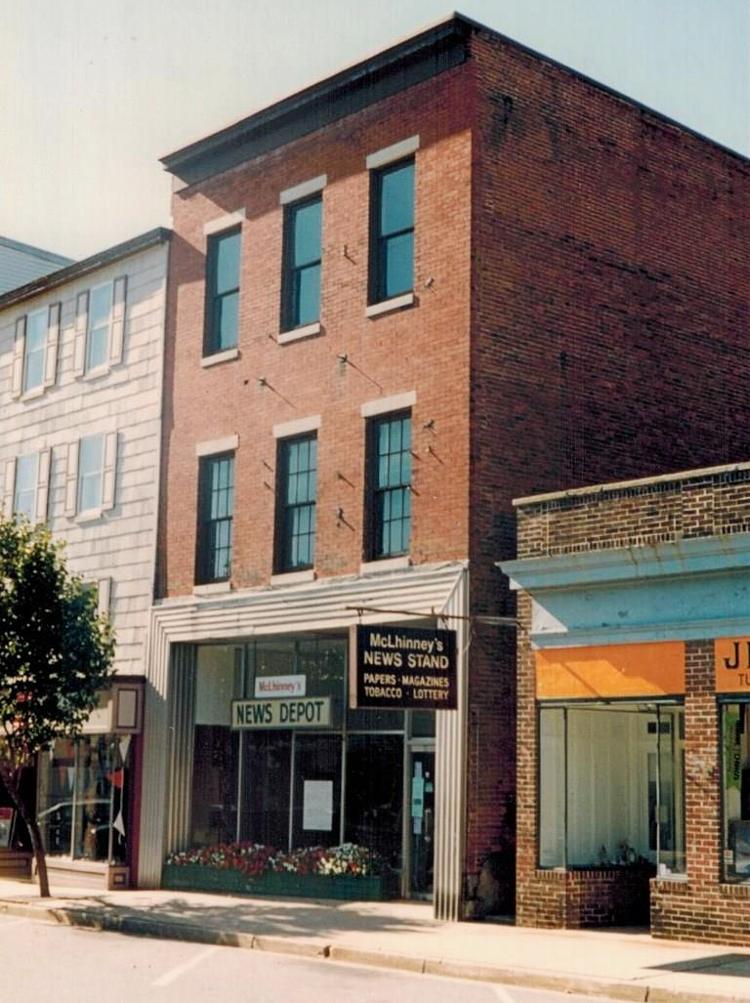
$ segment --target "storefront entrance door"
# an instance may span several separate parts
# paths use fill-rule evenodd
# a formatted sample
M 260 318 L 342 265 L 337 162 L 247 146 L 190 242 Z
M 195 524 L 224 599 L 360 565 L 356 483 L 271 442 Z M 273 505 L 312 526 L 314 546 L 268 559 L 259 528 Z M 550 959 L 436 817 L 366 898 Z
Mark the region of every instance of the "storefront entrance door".
M 409 893 L 412 898 L 431 898 L 433 890 L 435 755 L 434 745 L 412 748 L 410 755 L 409 799 L 407 803 L 409 842 Z

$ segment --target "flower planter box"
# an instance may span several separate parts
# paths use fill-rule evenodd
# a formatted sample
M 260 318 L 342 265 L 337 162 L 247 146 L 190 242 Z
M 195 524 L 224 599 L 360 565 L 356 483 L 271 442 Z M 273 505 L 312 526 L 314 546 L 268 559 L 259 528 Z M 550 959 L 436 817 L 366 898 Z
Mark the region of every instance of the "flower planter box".
M 162 886 L 167 889 L 215 892 L 253 896 L 288 897 L 330 899 L 357 901 L 379 901 L 394 897 L 396 893 L 396 882 L 389 876 L 320 875 L 316 874 L 302 875 L 289 872 L 268 872 L 252 877 L 246 875 L 235 869 L 223 869 L 192 864 L 176 865 L 166 864 L 162 873 Z

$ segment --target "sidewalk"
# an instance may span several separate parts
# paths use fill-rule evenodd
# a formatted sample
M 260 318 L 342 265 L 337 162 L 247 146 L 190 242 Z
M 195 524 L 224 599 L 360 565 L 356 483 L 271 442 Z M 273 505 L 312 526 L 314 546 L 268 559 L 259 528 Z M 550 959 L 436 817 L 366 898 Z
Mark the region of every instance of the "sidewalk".
M 750 1000 L 750 949 L 653 940 L 647 933 L 614 931 L 546 931 L 485 923 L 446 924 L 434 921 L 430 904 L 399 902 L 371 903 L 257 899 L 166 891 L 104 891 L 64 888 L 64 895 L 42 901 L 34 884 L 0 879 L 0 913 L 141 935 L 205 942 L 427 973 L 654 1003 L 737 999 Z

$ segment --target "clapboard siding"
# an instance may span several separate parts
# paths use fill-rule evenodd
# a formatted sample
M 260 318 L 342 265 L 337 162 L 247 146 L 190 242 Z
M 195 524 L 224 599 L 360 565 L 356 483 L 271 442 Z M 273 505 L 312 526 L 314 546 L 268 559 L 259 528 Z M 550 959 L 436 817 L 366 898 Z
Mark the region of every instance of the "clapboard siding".
M 0 441 L 0 471 L 8 458 L 52 448 L 47 519 L 54 534 L 65 539 L 69 567 L 87 579 L 111 578 L 110 612 L 117 636 L 116 667 L 118 674 L 144 674 L 144 640 L 153 588 L 159 457 L 164 315 L 167 245 L 161 244 L 111 263 L 94 272 L 9 307 L 0 313 L 0 402 L 3 432 Z M 76 378 L 73 366 L 77 294 L 123 275 L 127 275 L 127 303 L 122 362 L 114 365 L 106 374 L 92 379 Z M 92 522 L 79 522 L 64 515 L 68 444 L 88 434 L 104 431 L 118 433 L 114 507 Z M 14 400 L 10 393 L 15 321 L 20 316 L 58 301 L 61 305 L 56 384 L 34 400 Z

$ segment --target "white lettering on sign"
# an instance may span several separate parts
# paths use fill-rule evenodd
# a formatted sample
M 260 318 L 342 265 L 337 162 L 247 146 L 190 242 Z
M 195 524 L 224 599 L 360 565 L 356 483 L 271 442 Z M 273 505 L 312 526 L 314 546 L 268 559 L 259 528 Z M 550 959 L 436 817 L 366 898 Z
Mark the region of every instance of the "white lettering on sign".
M 302 699 L 242 700 L 232 702 L 232 727 L 236 729 L 290 728 L 325 727 L 330 725 L 331 697 L 319 697 Z
M 306 675 L 264 676 L 256 677 L 255 682 L 254 694 L 256 698 L 304 697 L 306 693 Z

